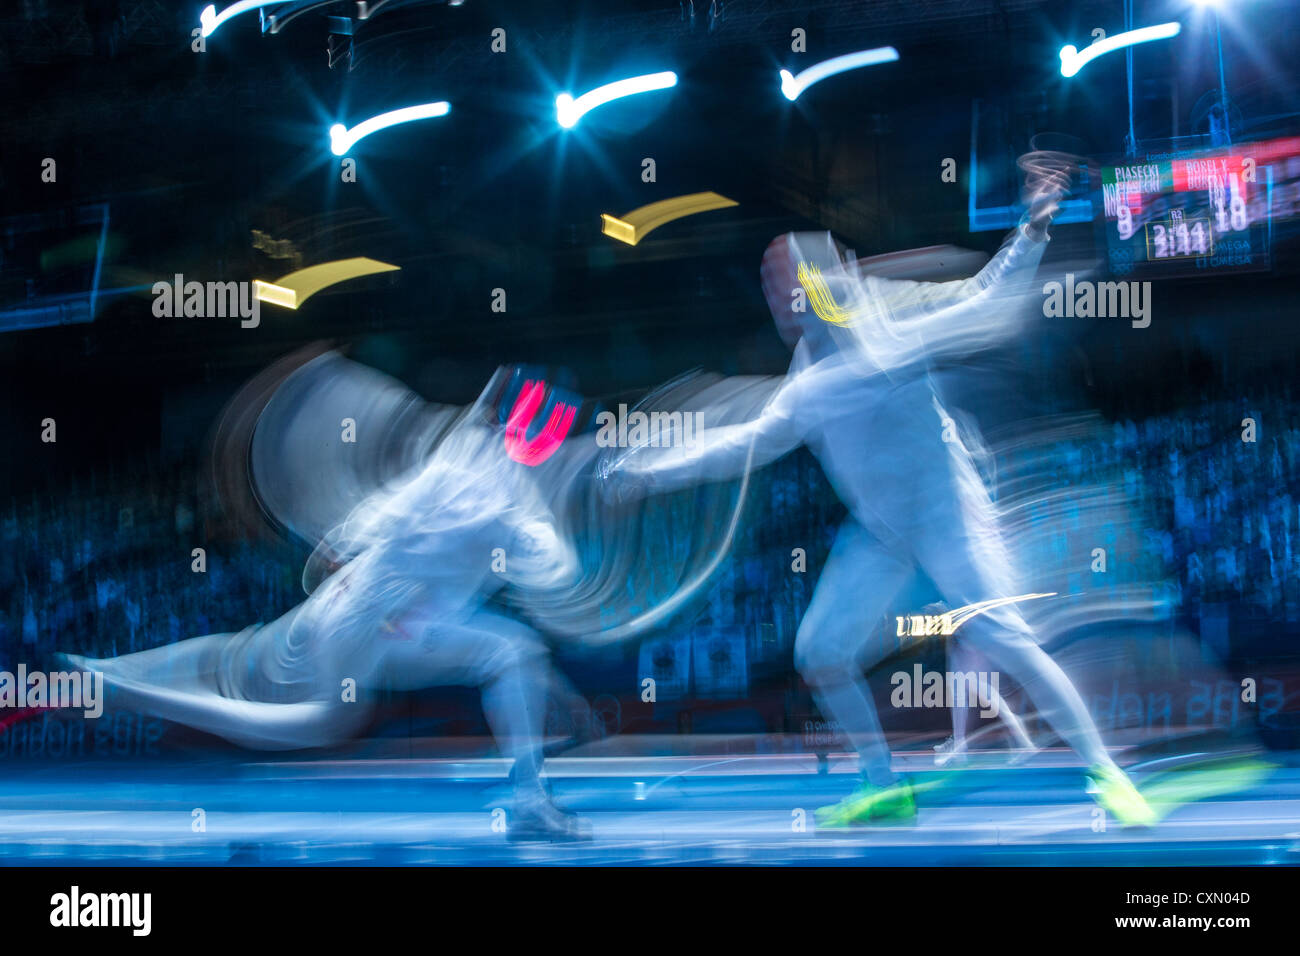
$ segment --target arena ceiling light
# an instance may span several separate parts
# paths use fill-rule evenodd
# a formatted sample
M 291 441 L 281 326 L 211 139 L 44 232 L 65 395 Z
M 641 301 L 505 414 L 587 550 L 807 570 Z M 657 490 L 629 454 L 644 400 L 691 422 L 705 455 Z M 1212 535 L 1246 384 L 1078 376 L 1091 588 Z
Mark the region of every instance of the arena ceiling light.
M 632 95 L 670 88 L 676 85 L 677 77 L 674 72 L 667 71 L 624 79 L 601 86 L 581 95 L 576 100 L 569 92 L 562 93 L 556 97 L 556 116 L 559 126 L 572 129 L 587 112 L 610 101 Z
M 819 81 L 850 70 L 899 60 L 899 54 L 891 45 L 844 55 L 820 62 L 802 71 L 796 76 L 784 69 L 780 70 L 781 88 L 787 99 L 794 101 L 805 90 Z
M 201 36 L 206 38 L 214 33 L 220 25 L 237 15 L 275 3 L 282 2 L 284 0 L 240 0 L 217 13 L 215 5 L 209 5 L 202 10 L 200 16 Z
M 1077 74 L 1088 62 L 1104 54 L 1142 43 L 1175 37 L 1181 31 L 1181 23 L 1171 22 L 1125 32 L 1104 38 L 1093 43 L 1081 51 L 1072 45 L 1067 45 L 1061 48 L 1059 55 L 1061 62 L 1060 73 L 1066 77 L 1071 77 Z
M 401 267 L 364 257 L 356 257 L 323 263 L 293 272 L 271 283 L 254 279 L 254 293 L 258 300 L 295 310 L 308 298 L 325 288 L 341 282 L 367 275 L 399 270 Z
M 737 206 L 737 202 L 714 192 L 706 191 L 658 201 L 636 209 L 620 217 L 602 214 L 602 233 L 634 247 L 645 235 L 670 221 L 687 216 L 722 208 Z
M 329 131 L 332 152 L 339 156 L 345 155 L 359 140 L 384 128 L 416 120 L 446 115 L 449 111 L 449 104 L 443 100 L 404 108 L 380 114 L 362 122 L 350 130 L 341 124 L 334 124 Z

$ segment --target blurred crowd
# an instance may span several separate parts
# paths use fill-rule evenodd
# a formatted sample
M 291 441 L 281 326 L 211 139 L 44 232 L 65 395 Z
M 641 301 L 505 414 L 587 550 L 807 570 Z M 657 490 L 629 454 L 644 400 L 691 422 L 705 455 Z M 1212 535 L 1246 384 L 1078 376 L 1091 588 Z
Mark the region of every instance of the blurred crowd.
M 0 654 L 7 665 L 57 649 L 107 656 L 146 649 L 204 633 L 239 630 L 251 623 L 272 619 L 301 599 L 300 566 L 291 547 L 216 538 L 201 523 L 194 467 L 165 468 L 146 461 L 110 469 L 75 482 L 65 495 L 38 494 L 10 502 L 0 525 L 0 608 Z M 203 548 L 201 571 L 197 571 L 195 548 Z
M 1183 608 L 1192 615 L 1204 604 L 1233 604 L 1240 613 L 1294 623 L 1300 611 L 1300 484 L 1300 419 L 1286 389 L 1243 402 L 1218 399 L 1172 415 L 1114 424 L 1112 442 L 1093 451 L 1103 465 L 1121 468 L 1125 484 L 1151 502 L 1164 527 L 1146 531 L 1147 548 L 1166 563 L 1179 589 Z
M 1034 537 L 1038 563 L 1078 565 L 1065 576 L 1070 590 L 1161 580 L 1175 606 L 1193 625 L 1207 607 L 1287 625 L 1300 620 L 1300 421 L 1286 391 L 1246 401 L 1213 400 L 1167 415 L 1111 423 L 1091 442 L 1066 441 L 1032 451 L 1049 487 L 1120 484 L 1127 500 L 1139 502 L 1137 525 L 1107 532 L 1101 540 L 1071 540 L 1068 525 Z M 194 468 L 138 463 L 85 477 L 58 498 L 44 493 L 9 502 L 0 525 L 0 651 L 6 664 L 54 649 L 116 655 L 272 619 L 302 600 L 302 545 L 220 538 L 204 523 Z M 731 554 L 690 619 L 696 633 L 734 636 L 738 643 L 729 655 L 776 662 L 787 653 L 844 510 L 827 488 L 812 457 L 801 451 L 758 474 Z M 1094 545 L 1108 548 L 1107 576 L 1089 575 L 1089 554 Z M 206 571 L 196 573 L 194 548 L 205 548 Z M 1246 418 L 1254 420 L 1254 441 L 1242 441 Z M 999 471 L 1014 472 L 1016 461 L 999 461 Z M 804 553 L 806 572 L 797 574 L 798 548 Z

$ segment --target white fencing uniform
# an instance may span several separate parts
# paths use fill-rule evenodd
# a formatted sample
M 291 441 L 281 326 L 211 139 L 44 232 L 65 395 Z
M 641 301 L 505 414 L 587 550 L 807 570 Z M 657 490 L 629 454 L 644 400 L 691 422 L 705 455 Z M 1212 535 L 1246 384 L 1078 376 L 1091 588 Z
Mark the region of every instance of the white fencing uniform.
M 932 579 L 950 608 L 1019 594 L 987 490 L 962 442 L 944 439 L 948 419 L 926 371 L 931 355 L 957 356 L 989 345 L 1013 331 L 1017 301 L 1026 293 L 1045 246 L 1021 230 L 976 277 L 958 282 L 924 283 L 863 276 L 841 263 L 830 235 L 787 238 L 792 257 L 817 266 L 841 311 L 832 316 L 843 324 L 808 319 L 782 387 L 758 416 L 741 424 L 705 430 L 694 448 L 646 448 L 626 457 L 619 472 L 649 492 L 731 477 L 748 467 L 767 463 L 803 444 L 815 454 L 850 515 L 839 531 L 797 635 L 794 659 L 827 716 L 839 721 L 860 756 L 863 772 L 874 785 L 892 783 L 888 750 L 863 670 L 897 650 L 893 634 L 873 625 L 899 611 L 893 604 L 897 592 L 919 567 Z M 1015 605 L 1003 605 L 965 623 L 959 636 L 1027 689 L 1042 715 L 1092 764 L 1110 762 L 1089 713 L 1068 678 L 1035 641 Z
M 412 479 L 366 500 L 330 539 L 345 563 L 297 607 L 273 622 L 234 634 L 212 635 L 109 660 L 72 659 L 77 666 L 99 670 L 125 703 L 258 749 L 287 749 L 330 745 L 357 731 L 368 715 L 366 690 L 384 687 L 405 690 L 444 685 L 472 685 L 482 690 L 484 712 L 503 753 L 513 757 L 518 784 L 537 783 L 549 668 L 546 648 L 529 626 L 483 605 L 492 592 L 513 581 L 532 586 L 559 585 L 577 573 L 577 556 L 556 530 L 526 468 L 506 456 L 498 429 L 467 423 L 459 426 Z M 493 550 L 502 549 L 505 571 L 493 571 Z M 346 689 L 349 681 L 358 690 L 352 700 Z

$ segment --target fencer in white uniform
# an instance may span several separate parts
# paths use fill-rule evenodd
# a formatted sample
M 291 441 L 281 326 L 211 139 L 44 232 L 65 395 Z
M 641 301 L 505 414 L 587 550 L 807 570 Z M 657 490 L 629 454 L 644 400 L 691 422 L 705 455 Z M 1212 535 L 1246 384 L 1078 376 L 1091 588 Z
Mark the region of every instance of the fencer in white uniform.
M 918 568 L 930 577 L 950 608 L 1019 594 L 987 491 L 962 442 L 953 438 L 929 370 L 935 357 L 959 357 L 1013 334 L 1016 305 L 1027 295 L 1048 239 L 1046 230 L 1070 176 L 1054 158 L 1031 154 L 1029 191 L 1034 201 L 1021 226 L 979 274 L 962 281 L 929 283 L 888 279 L 861 273 L 827 233 L 788 234 L 772 242 L 763 259 L 763 289 L 782 337 L 795 354 L 783 384 L 759 415 L 744 423 L 704 430 L 693 447 L 640 447 L 604 468 L 608 494 L 621 499 L 730 477 L 807 445 L 848 510 L 797 633 L 794 659 L 825 715 L 839 722 L 859 756 L 863 780 L 851 798 L 818 812 L 819 826 L 838 826 L 915 815 L 911 787 L 896 776 L 864 671 L 896 649 L 892 634 L 873 624 L 893 617 L 896 594 Z M 1088 764 L 1094 795 L 1125 822 L 1145 824 L 1154 819 L 1140 795 L 1109 755 L 1081 698 L 1059 666 L 1041 649 L 1014 603 L 990 609 L 965 623 L 960 638 L 1027 689 L 1039 711 Z
M 481 689 L 484 714 L 503 754 L 513 758 L 515 793 L 507 830 L 512 839 L 571 839 L 586 836 L 586 824 L 554 806 L 539 779 L 549 666 L 547 648 L 530 626 L 485 604 L 491 595 L 508 584 L 537 588 L 561 587 L 578 576 L 579 562 L 572 544 L 559 532 L 532 469 L 507 455 L 500 429 L 470 415 L 447 436 L 413 476 L 364 500 L 321 544 L 312 560 L 330 570 L 306 601 L 273 622 L 234 634 L 217 634 L 103 661 L 67 655 L 72 666 L 101 671 L 121 702 L 259 749 L 291 749 L 331 745 L 355 733 L 368 717 L 367 697 L 378 688 L 403 690 L 462 684 Z M 494 549 L 502 561 L 493 569 Z

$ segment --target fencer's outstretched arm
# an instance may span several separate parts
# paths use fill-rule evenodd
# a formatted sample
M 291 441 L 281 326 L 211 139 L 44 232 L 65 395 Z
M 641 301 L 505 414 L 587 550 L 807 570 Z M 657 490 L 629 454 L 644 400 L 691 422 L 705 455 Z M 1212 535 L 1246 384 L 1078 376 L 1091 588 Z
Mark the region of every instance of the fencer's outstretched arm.
M 891 279 L 860 273 L 849 263 L 841 273 L 827 275 L 829 290 L 842 311 L 830 320 L 844 327 L 856 344 L 854 354 L 867 359 L 867 365 L 887 372 L 948 355 L 970 354 L 998 343 L 1014 335 L 1025 319 L 1023 305 L 1032 292 L 1032 282 L 1046 246 L 1046 235 L 1033 235 L 1023 224 L 981 271 L 971 278 L 947 282 L 929 282 Z
M 1022 277 L 1031 277 L 1041 261 L 1047 244 L 1047 237 L 1033 238 L 1027 224 L 1021 224 L 1005 241 L 995 256 L 975 275 L 966 279 L 943 282 L 931 282 L 873 277 L 874 291 L 882 293 L 893 322 L 920 328 L 926 325 L 926 320 L 952 306 L 964 304 L 983 296 L 989 296 Z
M 690 446 L 658 447 L 641 447 L 630 450 L 618 463 L 615 470 L 635 482 L 644 490 L 658 492 L 669 491 L 701 482 L 726 480 L 738 477 L 749 468 L 757 468 L 772 462 L 799 446 L 804 439 L 791 413 L 793 380 L 787 380 L 757 416 L 747 421 L 701 429 Z
M 952 282 L 926 283 L 863 275 L 851 262 L 836 279 L 842 281 L 847 301 L 836 317 L 847 317 L 864 354 L 878 367 L 887 370 L 902 367 L 921 359 L 948 353 L 970 353 L 1013 335 L 1024 316 L 1018 308 L 1032 292 L 1031 283 L 1044 254 L 1048 238 L 1048 228 L 1071 186 L 1078 157 L 1040 151 L 1021 156 L 1017 164 L 1025 173 L 1024 195 L 1028 209 L 1020 224 L 989 263 L 972 278 Z

